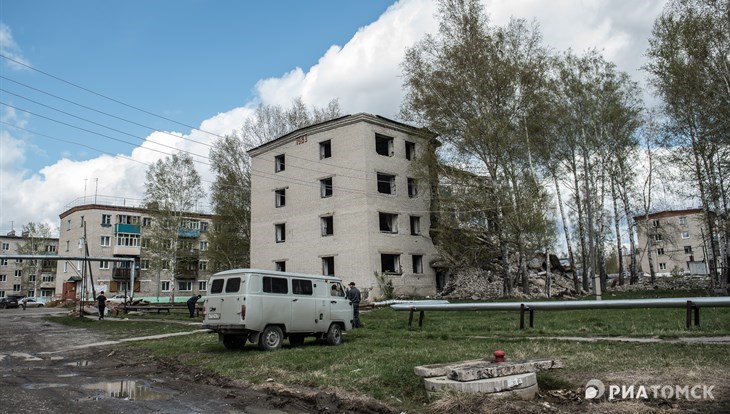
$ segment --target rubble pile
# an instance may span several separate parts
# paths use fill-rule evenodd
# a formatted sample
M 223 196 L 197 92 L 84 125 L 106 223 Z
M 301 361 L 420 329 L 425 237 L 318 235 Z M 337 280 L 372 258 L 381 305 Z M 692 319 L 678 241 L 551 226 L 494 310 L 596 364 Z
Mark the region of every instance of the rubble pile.
M 645 274 L 639 278 L 638 283 L 632 285 L 628 284 L 628 279 L 627 277 L 624 285 L 620 285 L 608 282 L 607 291 L 612 292 L 640 291 L 649 290 L 703 290 L 710 289 L 710 278 L 706 276 L 689 275 L 683 276 L 657 276 L 655 283 L 651 283 L 650 277 Z

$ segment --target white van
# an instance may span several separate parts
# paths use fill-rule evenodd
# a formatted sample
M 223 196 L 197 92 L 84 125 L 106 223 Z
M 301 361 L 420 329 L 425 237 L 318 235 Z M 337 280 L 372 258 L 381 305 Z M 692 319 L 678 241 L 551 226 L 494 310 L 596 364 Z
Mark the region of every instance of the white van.
M 251 269 L 236 269 L 217 273 L 211 276 L 205 298 L 203 327 L 218 333 L 219 339 L 227 349 L 241 349 L 249 341 L 257 344 L 262 350 L 274 350 L 280 348 L 285 337 L 292 346 L 302 345 L 306 336 L 314 336 L 325 340 L 328 345 L 339 345 L 342 341 L 342 332 L 352 329 L 353 309 L 351 302 L 345 297 L 345 292 L 341 279 L 335 277 Z

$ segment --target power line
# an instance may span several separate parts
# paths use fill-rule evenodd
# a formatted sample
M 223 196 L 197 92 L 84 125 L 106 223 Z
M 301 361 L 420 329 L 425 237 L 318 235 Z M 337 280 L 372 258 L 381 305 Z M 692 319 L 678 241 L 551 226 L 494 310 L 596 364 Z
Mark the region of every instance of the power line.
M 149 111 L 140 108 L 102 94 L 56 76 L 33 67 L 24 63 L 11 58 L 1 53 L 0 52 L 0 57 L 4 58 L 17 64 L 59 81 L 75 87 L 84 91 L 111 101 L 124 106 L 167 121 L 195 130 L 220 138 L 224 138 L 223 137 L 215 133 L 197 128 L 186 124 Z
M 175 137 L 179 136 L 166 131 L 160 131 L 156 128 L 138 123 L 134 121 L 99 110 L 73 101 L 51 93 L 42 90 L 18 81 L 0 75 L 0 78 L 9 81 L 27 88 L 41 93 L 88 110 L 132 124 L 138 126 L 157 132 Z M 182 136 L 180 138 L 202 145 L 212 147 L 212 145 L 204 142 L 198 141 Z M 13 94 L 27 100 L 29 99 L 19 95 Z M 13 92 L 5 91 L 11 93 Z

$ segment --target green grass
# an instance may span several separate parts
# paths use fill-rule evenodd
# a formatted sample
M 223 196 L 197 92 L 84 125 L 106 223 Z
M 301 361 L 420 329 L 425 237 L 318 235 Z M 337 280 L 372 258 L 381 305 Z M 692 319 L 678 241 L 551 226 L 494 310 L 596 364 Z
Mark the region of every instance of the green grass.
M 277 352 L 261 352 L 251 343 L 240 351 L 228 351 L 219 343 L 215 334 L 203 334 L 136 343 L 129 346 L 142 347 L 159 356 L 167 356 L 229 378 L 261 383 L 271 380 L 284 385 L 336 389 L 373 397 L 404 410 L 422 413 L 428 401 L 421 379 L 413 375 L 413 368 L 418 365 L 459 361 L 489 357 L 494 350 L 503 349 L 509 359 L 553 357 L 562 359 L 565 369 L 539 374 L 541 389 L 578 388 L 591 378 L 639 377 L 652 379 L 699 381 L 698 376 L 708 374 L 706 381 L 729 381 L 730 354 L 723 345 L 694 344 L 599 342 L 593 343 L 547 339 L 556 336 L 585 336 L 676 337 L 730 335 L 730 308 L 709 308 L 701 310 L 702 326 L 685 330 L 685 309 L 652 309 L 545 311 L 535 313 L 535 328 L 519 330 L 519 312 L 427 312 L 422 328 L 407 326 L 408 312 L 396 312 L 387 307 L 360 313 L 365 328 L 347 332 L 343 346 L 329 347 L 308 339 L 303 347 L 291 348 L 287 345 Z M 155 333 L 193 329 L 197 327 L 175 323 L 165 324 L 145 320 L 113 321 L 71 320 L 86 328 L 103 330 L 117 336 L 140 336 Z M 179 315 L 171 315 L 174 323 Z M 639 297 L 635 292 L 626 296 Z

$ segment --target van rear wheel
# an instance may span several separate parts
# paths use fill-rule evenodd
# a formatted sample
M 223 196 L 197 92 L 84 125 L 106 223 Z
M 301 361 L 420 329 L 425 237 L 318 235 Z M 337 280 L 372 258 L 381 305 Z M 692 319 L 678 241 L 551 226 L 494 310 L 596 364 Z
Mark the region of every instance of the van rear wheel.
M 258 345 L 260 349 L 268 351 L 278 350 L 282 346 L 283 336 L 282 330 L 278 326 L 270 325 L 265 328 L 261 334 L 259 338 Z
M 246 342 L 246 338 L 236 335 L 224 335 L 222 341 L 225 348 L 229 350 L 239 350 L 244 348 Z
M 342 330 L 339 324 L 334 323 L 330 327 L 327 333 L 325 340 L 327 345 L 340 345 L 342 342 Z

